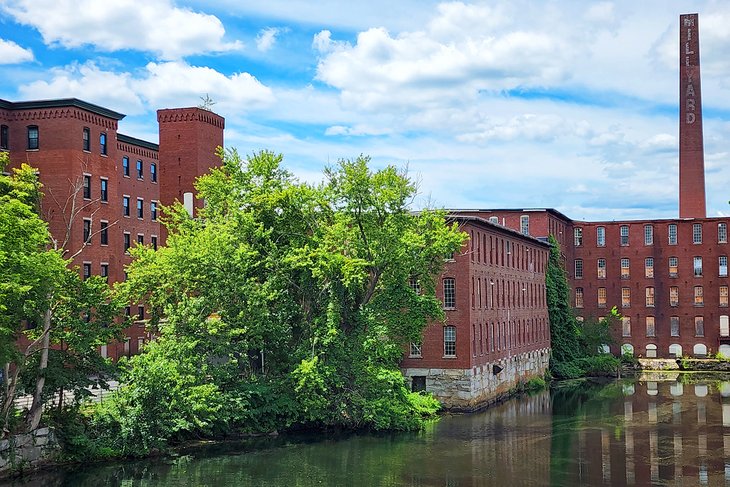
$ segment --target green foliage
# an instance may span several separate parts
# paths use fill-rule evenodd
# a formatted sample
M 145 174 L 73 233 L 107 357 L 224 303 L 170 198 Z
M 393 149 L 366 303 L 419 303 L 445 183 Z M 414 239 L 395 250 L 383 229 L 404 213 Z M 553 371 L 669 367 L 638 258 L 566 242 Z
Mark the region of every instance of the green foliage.
M 599 320 L 590 319 L 583 322 L 577 321 L 570 306 L 570 292 L 559 245 L 555 237 L 551 235 L 549 239 L 551 249 L 546 274 L 546 288 L 548 309 L 550 321 L 552 354 L 550 362 L 550 370 L 553 377 L 561 379 L 572 379 L 590 375 L 608 375 L 615 374 L 620 361 L 612 356 L 601 352 L 602 346 L 613 343 L 611 328 L 622 318 L 616 307 L 612 308 L 607 316 Z
M 410 393 L 398 366 L 406 342 L 418 340 L 428 321 L 444 318 L 435 290 L 436 279 L 443 266 L 443 256 L 460 248 L 466 236 L 454 225 L 446 225 L 444 212 L 427 210 L 414 214 L 409 207 L 417 189 L 405 174 L 390 166 L 374 172 L 365 156 L 326 169 L 324 182 L 317 186 L 300 183 L 281 167 L 282 156 L 263 151 L 242 160 L 234 150 L 222 154 L 223 165 L 197 181 L 197 190 L 207 204 L 193 220 L 180 205 L 163 209 L 169 234 L 167 246 L 156 251 L 140 246 L 132 251 L 134 257 L 124 289 L 132 301 L 145 299 L 160 338 L 139 357 L 130 360 L 121 391 L 97 413 L 98 428 L 120 439 L 114 448 L 130 456 L 194 435 L 208 435 L 220 431 L 263 431 L 291 426 L 384 429 L 416 429 L 439 405 L 431 396 Z M 418 295 L 407 285 L 412 277 L 418 280 L 422 291 Z

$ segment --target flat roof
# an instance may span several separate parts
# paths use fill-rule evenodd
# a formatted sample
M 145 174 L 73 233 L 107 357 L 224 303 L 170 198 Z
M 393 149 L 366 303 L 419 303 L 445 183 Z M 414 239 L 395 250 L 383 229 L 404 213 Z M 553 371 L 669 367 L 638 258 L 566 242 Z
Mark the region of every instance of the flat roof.
M 159 144 L 154 143 L 119 133 L 117 133 L 117 141 L 145 148 L 156 151 L 159 151 Z
M 24 110 L 48 108 L 71 107 L 76 107 L 99 115 L 110 119 L 119 120 L 123 119 L 126 115 L 76 98 L 64 98 L 62 99 L 39 100 L 12 102 L 4 99 L 0 99 L 0 108 L 11 110 Z
M 458 213 L 459 212 L 513 212 L 517 213 L 544 212 L 552 214 L 568 222 L 572 222 L 575 221 L 554 208 L 475 208 L 471 209 L 467 208 L 465 209 L 448 209 L 445 211 Z
M 511 228 L 490 222 L 486 219 L 480 217 L 464 215 L 460 215 L 457 213 L 452 213 L 447 210 L 446 218 L 451 218 L 455 220 L 467 222 L 473 222 L 494 228 L 522 239 L 526 240 L 549 247 L 551 245 L 544 239 L 538 238 L 528 235 L 526 235 Z

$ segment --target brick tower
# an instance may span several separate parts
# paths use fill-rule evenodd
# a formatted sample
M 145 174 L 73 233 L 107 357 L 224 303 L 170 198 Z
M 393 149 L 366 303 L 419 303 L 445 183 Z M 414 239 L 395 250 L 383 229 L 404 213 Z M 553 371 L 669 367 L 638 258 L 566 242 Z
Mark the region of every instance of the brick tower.
M 701 91 L 700 76 L 699 35 L 698 14 L 685 14 L 680 16 L 679 55 L 680 96 L 679 163 L 679 218 L 706 218 L 703 142 Z
M 195 178 L 208 172 L 210 168 L 220 166 L 221 162 L 216 153 L 216 148 L 223 145 L 224 118 L 210 111 L 199 108 L 158 109 L 159 137 L 160 185 L 160 202 L 164 205 L 170 205 L 176 200 L 184 202 L 184 193 L 195 193 L 194 186 Z M 194 201 L 194 206 L 198 208 L 202 207 L 202 201 Z

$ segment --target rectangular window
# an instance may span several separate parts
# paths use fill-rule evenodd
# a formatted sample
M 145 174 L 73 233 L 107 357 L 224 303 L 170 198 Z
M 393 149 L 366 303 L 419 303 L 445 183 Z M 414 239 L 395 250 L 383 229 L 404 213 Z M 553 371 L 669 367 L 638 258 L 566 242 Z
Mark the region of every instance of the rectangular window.
M 150 166 L 150 177 L 152 182 L 157 182 L 157 178 L 156 163 L 151 163 Z
M 600 247 L 604 247 L 605 245 L 605 227 L 601 226 L 598 226 L 596 230 L 597 246 Z
M 91 243 L 91 220 L 89 219 L 84 219 L 83 222 L 83 242 L 88 244 Z
M 86 199 L 91 199 L 91 175 L 85 175 L 87 174 L 83 175 L 83 198 Z
M 83 128 L 82 137 L 82 146 L 84 151 L 90 151 L 90 130 L 87 126 Z
M 107 202 L 108 200 L 108 180 L 104 178 L 100 178 L 100 198 L 102 202 Z
M 677 277 L 678 273 L 678 258 L 676 257 L 670 257 L 668 261 L 669 261 L 669 276 L 674 278 Z
M 158 241 L 157 236 L 152 236 L 151 239 L 151 243 L 153 250 L 155 250 L 156 251 L 158 247 Z
M 700 256 L 695 256 L 693 260 L 694 276 L 697 277 L 701 277 L 703 273 L 702 270 L 702 257 Z
M 575 307 L 578 308 L 583 308 L 584 306 L 584 299 L 583 288 L 580 288 L 580 287 L 575 289 Z
M 27 146 L 28 150 L 35 150 L 39 149 L 39 131 L 38 126 L 33 125 L 27 127 Z
M 137 243 L 140 245 L 144 245 L 144 235 L 142 234 L 138 234 L 137 237 Z
M 601 258 L 597 260 L 597 278 L 600 279 L 605 279 L 606 277 L 606 260 L 602 258 Z
M 697 306 L 704 306 L 703 287 L 701 286 L 695 286 L 694 289 L 694 305 Z
M 669 245 L 677 245 L 677 225 L 675 224 L 669 224 L 668 227 L 668 241 Z
M 702 224 L 696 223 L 694 224 L 693 225 L 693 244 L 701 244 L 702 242 Z
M 655 317 L 651 316 L 647 316 L 645 319 L 646 327 L 646 336 L 649 337 L 655 337 L 656 335 Z
M 645 292 L 645 303 L 646 307 L 654 307 L 655 305 L 655 288 L 653 287 L 646 287 Z
M 582 279 L 583 277 L 583 260 L 581 259 L 576 259 L 574 263 L 575 277 L 577 279 Z
M 130 197 L 125 195 L 124 197 L 123 195 L 123 216 L 128 217 L 130 216 Z
M 109 264 L 107 263 L 102 263 L 100 267 L 100 276 L 103 277 L 108 277 L 109 275 Z
M 157 219 L 157 203 L 156 201 L 152 201 L 150 204 L 151 217 L 152 221 L 156 221 Z
M 137 160 L 136 164 L 137 178 L 139 179 L 143 179 L 143 161 L 141 160 Z
M 728 275 L 728 267 L 727 256 L 719 256 L 719 276 L 722 277 L 727 277 Z
M 720 336 L 725 337 L 726 337 L 730 336 L 730 316 L 726 315 L 720 315 Z
M 85 280 L 90 278 L 91 276 L 91 263 L 87 262 L 83 262 L 83 279 Z
M 137 218 L 142 219 L 144 215 L 144 201 L 142 198 L 138 198 L 137 201 Z
M 101 221 L 100 224 L 100 241 L 101 245 L 108 245 L 108 222 L 106 221 Z
M 628 258 L 621 258 L 620 262 L 621 270 L 621 279 L 629 279 L 630 277 L 630 262 Z
M 455 308 L 455 278 L 446 278 L 443 280 L 444 300 L 444 308 L 451 309 Z
M 415 294 L 420 295 L 421 291 L 420 284 L 417 278 L 412 277 L 410 278 L 409 279 L 409 286 L 413 291 Z M 156 242 L 156 237 L 151 237 L 153 238 L 153 242 Z
M 529 216 L 527 215 L 522 215 L 520 218 L 520 223 L 521 233 L 524 235 L 529 235 Z
M 704 332 L 704 320 L 702 316 L 696 316 L 694 320 L 695 324 L 695 336 L 700 337 L 704 337 L 705 333 Z
M 674 316 L 670 317 L 670 333 L 672 337 L 679 337 L 680 335 L 680 320 L 678 316 Z
M 679 305 L 679 288 L 676 286 L 671 286 L 670 289 L 670 306 L 675 307 Z
M 103 155 L 107 155 L 107 134 L 102 132 L 100 135 L 100 154 Z
M 144 320 L 145 318 L 145 313 L 144 306 L 138 306 L 138 310 L 137 317 L 138 320 Z
M 654 261 L 653 257 L 649 257 L 645 258 L 645 277 L 648 278 L 653 278 L 654 276 Z
M 601 308 L 605 308 L 607 303 L 607 291 L 605 287 L 599 287 L 598 290 L 598 307 Z
M 653 245 L 653 226 L 651 225 L 645 225 L 644 228 L 644 235 L 645 245 Z
M 722 307 L 728 307 L 728 296 L 729 290 L 728 286 L 724 285 L 723 286 L 719 286 L 719 306 Z
M 456 357 L 456 328 L 453 326 L 444 326 L 444 356 L 449 357 Z
M 126 232 L 124 234 L 124 251 L 126 254 L 131 246 L 131 237 L 130 233 Z
M 727 243 L 727 224 L 725 223 L 718 223 L 718 243 Z
M 630 288 L 626 287 L 622 287 L 622 308 L 626 308 L 630 307 L 631 301 L 631 297 Z
M 627 225 L 621 225 L 620 228 L 620 245 L 623 246 L 628 246 L 629 244 L 629 226 Z
M 421 357 L 422 355 L 422 347 L 421 343 L 411 342 L 410 345 L 409 356 L 412 357 Z
M 7 125 L 4 125 L 0 126 L 0 149 L 4 149 L 5 150 L 9 149 L 9 128 Z
M 128 156 L 124 156 L 122 160 L 123 172 L 123 176 L 128 177 L 129 177 L 130 173 L 129 161 L 129 157 Z
M 630 337 L 631 335 L 631 324 L 630 317 L 626 316 L 622 317 L 622 336 L 625 337 Z
M 582 246 L 583 238 L 582 232 L 582 228 L 581 227 L 577 227 L 575 228 L 574 229 L 574 245 L 577 247 Z

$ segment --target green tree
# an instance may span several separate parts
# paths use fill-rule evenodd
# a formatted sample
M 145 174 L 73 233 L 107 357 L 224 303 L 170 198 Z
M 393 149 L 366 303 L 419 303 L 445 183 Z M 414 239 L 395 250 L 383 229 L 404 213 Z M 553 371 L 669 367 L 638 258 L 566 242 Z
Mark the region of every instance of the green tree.
M 102 361 L 96 352 L 97 346 L 118 335 L 119 327 L 112 324 L 113 317 L 119 309 L 119 301 L 114 299 L 106 283 L 97 278 L 82 282 L 77 271 L 68 269 L 70 261 L 62 258 L 62 250 L 54 248 L 47 225 L 39 216 L 41 187 L 34 169 L 24 164 L 9 175 L 0 175 L 0 337 L 0 359 L 4 365 L 4 385 L 2 393 L 2 415 L 3 429 L 6 433 L 14 401 L 21 386 L 33 395 L 33 403 L 26 417 L 27 430 L 38 426 L 45 401 L 54 393 L 68 389 L 79 391 L 90 381 L 79 374 L 97 370 Z M 0 153 L 0 167 L 5 168 L 9 162 L 5 153 Z
M 197 181 L 197 191 L 207 203 L 193 220 L 180 205 L 165 209 L 168 232 L 167 246 L 156 251 L 141 247 L 134 248 L 127 284 L 131 299 L 147 301 L 161 338 L 159 347 L 187 346 L 194 354 L 179 357 L 202 357 L 202 362 L 184 369 L 197 371 L 181 391 L 210 383 L 216 386 L 206 396 L 211 408 L 222 400 L 230 409 L 218 417 L 242 427 L 264 427 L 263 417 L 275 418 L 275 427 L 295 422 L 353 427 L 410 428 L 418 425 L 418 415 L 434 405 L 409 392 L 397 366 L 405 343 L 418 340 L 428 321 L 442 318 L 441 307 L 434 294 L 435 279 L 443 265 L 443 256 L 460 248 L 465 236 L 453 225 L 446 225 L 444 212 L 426 210 L 415 214 L 409 208 L 417 190 L 405 174 L 392 167 L 372 172 L 365 157 L 343 162 L 325 171 L 326 180 L 317 187 L 299 182 L 281 167 L 282 157 L 269 152 L 256 153 L 243 161 L 234 150 L 223 154 L 223 165 Z M 147 386 L 141 369 L 155 367 L 154 360 L 132 359 L 127 380 L 125 402 Z M 417 295 L 408 285 L 409 279 L 418 279 L 423 293 Z M 174 361 L 176 354 L 159 353 Z M 196 421 L 185 421 L 194 430 Z

